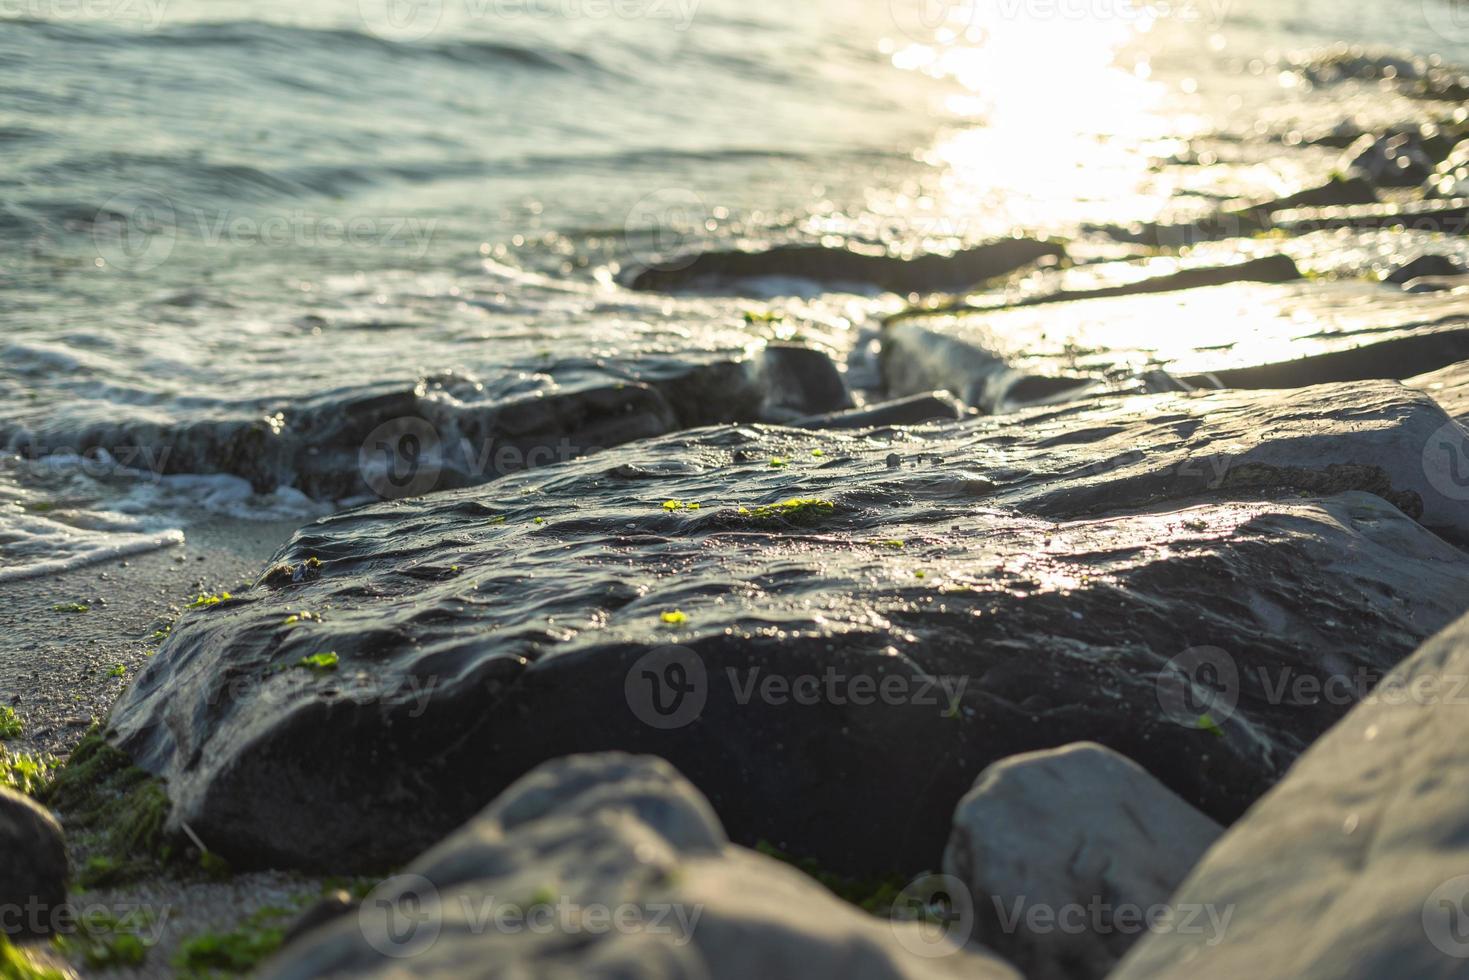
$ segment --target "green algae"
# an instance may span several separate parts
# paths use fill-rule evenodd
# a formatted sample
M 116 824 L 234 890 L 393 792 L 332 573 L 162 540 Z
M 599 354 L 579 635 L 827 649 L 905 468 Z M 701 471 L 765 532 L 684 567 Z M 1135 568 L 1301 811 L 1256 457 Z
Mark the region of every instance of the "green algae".
M 74 613 L 87 613 L 91 607 L 88 604 L 74 602 L 72 603 L 62 603 L 54 605 L 51 610 L 55 612 Z
M 6 706 L 0 706 L 0 741 L 13 740 L 18 738 L 22 735 L 24 727 L 20 718 L 13 708 Z
M 829 514 L 835 510 L 836 506 L 834 502 L 822 498 L 806 497 L 804 498 L 792 498 L 772 504 L 761 505 L 753 508 L 740 507 L 738 511 L 739 516 L 759 520 L 782 519 L 793 522 L 812 519 Z
M 134 764 L 127 754 L 107 743 L 98 727 L 93 727 L 37 797 L 62 815 L 89 857 L 78 876 L 79 884 L 89 887 L 123 883 L 156 871 L 173 856 L 171 837 L 165 826 L 172 807 L 161 781 Z
M 256 911 L 238 929 L 225 933 L 204 933 L 193 936 L 182 943 L 172 962 L 178 977 L 193 980 L 216 976 L 221 973 L 236 975 L 250 972 L 283 945 L 287 926 L 294 913 L 290 910 L 268 905 Z
M 685 613 L 680 610 L 673 610 L 662 613 L 660 618 L 662 623 L 666 625 L 676 626 L 685 624 L 689 621 L 689 617 Z
M 10 751 L 0 744 L 0 786 L 28 796 L 39 798 L 50 784 L 53 773 L 53 761 L 48 757 Z
M 290 615 L 283 621 L 282 625 L 286 627 L 290 627 L 298 625 L 305 622 L 321 622 L 321 616 L 305 610 Z
M 340 662 L 339 654 L 333 652 L 326 652 L 304 657 L 295 664 L 296 668 L 309 670 L 314 673 L 329 673 L 337 670 Z
M 4 934 L 0 932 L 0 980 L 66 980 L 65 974 L 57 969 L 40 966 L 30 955 L 13 945 Z
M 769 462 L 769 466 L 772 468 L 785 468 L 789 466 L 789 461 L 782 457 L 772 457 Z
M 200 594 L 190 603 L 184 608 L 191 609 L 195 609 L 210 608 L 221 604 L 233 598 L 231 594 L 227 592 L 217 593 L 219 594 L 210 595 Z
M 145 963 L 150 946 L 137 933 L 137 926 L 129 926 L 110 915 L 93 912 L 79 919 L 79 931 L 75 935 L 55 937 L 54 946 L 73 963 L 80 963 L 93 970 L 138 969 Z M 151 922 L 151 916 L 144 916 L 141 924 Z
M 694 501 L 684 501 L 676 499 L 671 499 L 664 502 L 662 506 L 664 510 L 671 512 L 683 510 L 700 510 L 702 506 L 700 502 Z
M 108 676 L 112 678 L 124 678 L 127 673 L 127 667 L 122 664 L 116 664 L 108 671 Z

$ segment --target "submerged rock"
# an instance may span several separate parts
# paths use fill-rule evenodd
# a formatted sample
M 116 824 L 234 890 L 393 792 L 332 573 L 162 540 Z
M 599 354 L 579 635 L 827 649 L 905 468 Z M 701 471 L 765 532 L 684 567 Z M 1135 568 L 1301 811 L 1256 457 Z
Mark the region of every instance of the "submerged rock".
M 1469 814 L 1464 805 L 1469 786 L 1463 739 L 1466 682 L 1469 677 L 1469 620 L 1463 620 L 1427 644 L 1381 683 L 1369 698 L 1307 752 L 1284 779 L 1212 849 L 1174 897 L 1174 925 L 1140 941 L 1114 976 L 1126 980 L 1182 975 L 1203 980 L 1257 976 L 1375 980 L 1382 977 L 1461 977 L 1469 951 L 1462 919 L 1469 893 Z M 1195 909 L 1227 910 L 1233 918 L 1222 937 L 1183 927 Z
M 1447 277 L 1464 275 L 1466 271 L 1458 261 L 1448 256 L 1435 253 L 1421 253 L 1402 265 L 1394 269 L 1383 280 L 1400 286 L 1424 277 Z
M 706 793 L 738 841 L 766 840 L 844 871 L 935 867 L 955 804 L 985 766 L 1006 756 L 1086 739 L 1125 753 L 1215 820 L 1230 821 L 1350 705 L 1319 700 L 1281 704 L 1258 679 L 1385 669 L 1465 608 L 1469 558 L 1410 519 L 1469 532 L 1469 508 L 1450 494 L 1448 463 L 1424 455 L 1449 418 L 1426 395 L 1386 383 L 1278 393 L 1161 396 L 908 430 L 853 432 L 725 427 L 684 433 L 460 491 L 348 511 L 303 529 L 273 563 L 295 567 L 319 558 L 319 575 L 274 577 L 234 599 L 186 615 L 113 710 L 110 737 L 147 770 L 167 778 L 174 827 L 184 824 L 234 864 L 342 869 L 392 866 L 432 843 L 541 761 L 572 753 L 616 749 L 665 755 Z M 1159 695 L 1159 670 L 1198 646 L 1227 648 L 1242 680 L 1235 713 L 1215 724 Z
M 666 763 L 654 758 L 606 754 L 568 758 L 541 766 L 520 780 L 473 820 L 377 888 L 360 912 L 307 934 L 268 964 L 262 976 L 282 980 L 304 980 L 324 976 L 398 976 L 409 962 L 414 976 L 441 978 L 472 976 L 601 976 L 627 978 L 696 977 L 733 980 L 848 980 L 853 977 L 1021 980 L 1012 968 L 974 945 L 959 947 L 915 922 L 881 921 L 844 903 L 806 876 L 776 860 L 730 845 L 707 801 Z
M 859 245 L 839 248 L 811 245 L 783 245 L 761 251 L 711 251 L 669 262 L 668 267 L 632 270 L 627 283 L 634 290 L 653 291 L 691 290 L 714 291 L 738 286 L 741 281 L 770 277 L 805 280 L 828 286 L 843 285 L 878 288 L 902 294 L 962 290 L 1046 258 L 1063 258 L 1065 249 L 1053 242 L 1016 238 L 982 245 L 950 254 L 925 254 L 910 258 L 891 255 L 879 247 L 863 251 Z
M 0 909 L 9 912 L 0 924 L 0 938 L 8 933 L 43 934 L 51 931 L 66 900 L 66 882 L 70 871 L 61 827 L 49 812 L 25 796 L 0 787 Z
M 976 900 L 977 939 L 1019 967 L 1030 980 L 1102 980 L 1146 928 L 1145 916 L 1164 903 L 1223 830 L 1131 761 L 1099 745 L 1084 743 L 1005 759 L 987 768 L 958 806 L 943 863 L 944 872 L 964 882 Z
M 884 328 L 881 366 L 888 389 L 898 395 L 943 388 L 985 412 L 1000 413 L 1029 405 L 1061 402 L 1101 392 L 1163 391 L 1193 388 L 1285 388 L 1344 381 L 1411 377 L 1469 357 L 1469 299 L 1409 294 L 1361 283 L 1308 283 L 1291 285 L 1237 284 L 1151 295 L 1097 299 L 1015 309 L 916 315 L 890 323 Z

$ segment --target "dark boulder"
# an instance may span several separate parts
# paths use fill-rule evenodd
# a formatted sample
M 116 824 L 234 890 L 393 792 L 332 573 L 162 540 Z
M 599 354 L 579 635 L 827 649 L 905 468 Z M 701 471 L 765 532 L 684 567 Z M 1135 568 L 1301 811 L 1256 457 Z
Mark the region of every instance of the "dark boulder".
M 1123 752 L 1214 819 L 1227 823 L 1245 809 L 1350 704 L 1274 697 L 1276 675 L 1322 677 L 1386 669 L 1465 608 L 1469 558 L 1413 521 L 1469 532 L 1469 510 L 1428 446 L 1450 421 L 1428 397 L 1395 384 L 1364 384 L 1279 393 L 1164 396 L 910 429 L 844 433 L 745 427 L 692 431 L 460 491 L 348 511 L 303 529 L 277 559 L 294 567 L 319 559 L 319 575 L 271 578 L 234 599 L 185 616 L 113 710 L 110 737 L 146 769 L 167 779 L 173 817 L 234 864 L 341 869 L 390 867 L 432 843 L 541 761 L 572 753 L 616 749 L 665 755 L 707 794 L 737 841 L 767 840 L 841 870 L 935 867 L 954 805 L 988 763 L 1018 753 L 1089 739 Z M 1242 677 L 1233 713 L 1186 712 L 1158 693 L 1164 665 L 1195 647 L 1225 648 Z
M 22 934 L 37 935 L 52 931 L 66 898 L 66 882 L 69 876 L 68 859 L 61 827 L 48 811 L 27 797 L 0 786 L 0 909 L 12 912 L 0 926 L 0 937 L 14 928 Z

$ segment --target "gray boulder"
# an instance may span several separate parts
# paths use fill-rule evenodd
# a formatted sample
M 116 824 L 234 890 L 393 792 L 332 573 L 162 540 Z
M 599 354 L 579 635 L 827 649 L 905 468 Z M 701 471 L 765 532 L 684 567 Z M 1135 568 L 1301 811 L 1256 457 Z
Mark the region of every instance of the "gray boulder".
M 304 935 L 267 966 L 263 975 L 278 980 L 305 980 L 325 976 L 516 977 L 575 977 L 833 980 L 949 977 L 961 980 L 1019 980 L 1019 975 L 991 954 L 931 934 L 916 922 L 884 921 L 847 905 L 789 866 L 729 844 L 708 802 L 662 760 L 610 754 L 572 757 L 543 765 L 519 781 L 472 821 L 377 888 L 355 915 L 347 915 Z
M 736 841 L 766 840 L 844 873 L 937 867 L 955 804 L 986 765 L 1011 755 L 1089 739 L 1127 755 L 1216 821 L 1232 821 L 1356 700 L 1297 693 L 1296 684 L 1384 671 L 1468 607 L 1469 557 L 1418 523 L 1469 533 L 1469 504 L 1452 494 L 1450 462 L 1426 451 L 1451 420 L 1428 396 L 1389 382 L 1278 392 L 1159 396 L 893 430 L 815 431 L 747 426 L 698 430 L 503 479 L 488 487 L 359 508 L 302 529 L 254 589 L 186 615 L 113 709 L 111 740 L 168 784 L 173 816 L 233 864 L 364 870 L 403 862 L 441 838 L 542 760 L 611 749 L 666 756 L 711 800 Z M 1205 692 L 1187 689 L 1166 708 L 1158 686 L 1175 658 L 1196 647 L 1225 648 L 1238 673 L 1233 712 L 1212 711 Z
M 19 927 L 25 933 L 38 934 L 48 932 L 54 923 L 53 912 L 65 903 L 68 862 L 62 830 L 50 813 L 27 797 L 0 787 L 0 908 L 20 910 Z M 13 919 L 4 923 L 8 928 L 15 924 Z
M 1101 980 L 1145 929 L 1148 916 L 1160 908 L 1224 829 L 1186 803 L 1132 761 L 1098 744 L 1080 743 L 1063 748 L 1011 757 L 988 767 L 957 807 L 943 865 L 944 872 L 964 882 L 976 900 L 976 939 L 1019 967 L 1030 980 Z
M 1284 779 L 1214 846 L 1172 899 L 1179 914 L 1136 945 L 1114 976 L 1119 980 L 1180 976 L 1203 980 L 1261 976 L 1330 980 L 1377 980 L 1384 977 L 1463 977 L 1469 970 L 1469 808 L 1469 773 L 1463 741 L 1469 657 L 1469 618 L 1436 637 L 1389 675 L 1368 699 L 1306 753 Z M 1229 927 L 1221 938 L 1196 927 L 1196 908 L 1231 914 Z

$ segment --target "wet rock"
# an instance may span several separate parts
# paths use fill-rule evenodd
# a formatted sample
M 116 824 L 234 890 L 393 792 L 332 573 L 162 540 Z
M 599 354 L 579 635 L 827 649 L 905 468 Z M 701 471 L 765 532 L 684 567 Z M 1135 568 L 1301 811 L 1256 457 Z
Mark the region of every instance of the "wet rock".
M 707 252 L 670 262 L 667 268 L 634 269 L 628 278 L 630 288 L 647 291 L 697 290 L 706 291 L 738 290 L 741 281 L 770 277 L 803 280 L 827 286 L 877 287 L 902 294 L 961 290 L 1041 260 L 1065 257 L 1064 249 L 1057 243 L 1027 239 L 1008 239 L 959 251 L 953 254 L 925 254 L 910 258 L 894 256 L 880 248 L 866 248 L 856 245 L 840 248 L 811 245 L 784 245 L 761 251 L 731 251 Z
M 1469 620 L 1463 620 L 1428 643 L 1384 680 L 1369 699 L 1329 732 L 1298 761 L 1286 778 L 1216 844 L 1173 898 L 1178 909 L 1210 908 L 1233 915 L 1222 938 L 1180 927 L 1158 932 L 1139 942 L 1114 976 L 1124 980 L 1182 975 L 1204 979 L 1261 975 L 1312 978 L 1445 977 L 1462 975 L 1467 953 L 1463 917 L 1469 886 L 1469 814 L 1463 804 L 1469 792 L 1469 772 L 1463 748 L 1464 681 L 1469 675 Z
M 1402 227 L 1408 230 L 1444 234 L 1463 234 L 1469 219 L 1469 199 L 1455 199 L 1421 201 L 1402 204 L 1381 204 L 1324 208 L 1304 208 L 1276 213 L 1274 217 L 1274 227 L 1295 234 L 1305 234 L 1315 231 L 1346 229 L 1372 229 Z
M 781 422 L 814 414 L 839 411 L 852 407 L 852 401 L 843 375 L 825 352 L 801 346 L 785 344 L 770 344 L 761 352 L 759 360 L 759 383 L 766 396 L 763 414 L 764 420 Z
M 1378 193 L 1372 182 L 1363 177 L 1343 177 L 1330 179 L 1324 184 L 1269 201 L 1235 204 L 1223 210 L 1226 215 L 1251 222 L 1263 230 L 1272 226 L 1271 216 L 1276 212 L 1308 207 L 1327 207 L 1378 203 Z
M 194 410 L 187 401 L 169 412 L 117 409 L 82 420 L 59 417 L 16 429 L 0 424 L 0 443 L 26 457 L 105 450 L 129 468 L 164 474 L 225 474 L 247 479 L 258 493 L 289 487 L 316 499 L 335 500 L 368 496 L 392 499 L 483 483 L 502 475 L 691 426 L 760 419 L 763 405 L 786 394 L 768 391 L 758 361 L 761 344 L 747 332 L 712 330 L 693 340 L 651 327 L 628 328 L 605 358 L 595 353 L 609 338 L 559 337 L 557 343 L 574 354 L 523 351 L 497 344 L 494 356 L 502 359 L 483 377 L 461 375 L 340 388 L 293 400 L 214 404 Z
M 1419 186 L 1434 173 L 1436 163 L 1443 156 L 1434 154 L 1435 144 L 1420 134 L 1401 132 L 1383 136 L 1365 135 L 1347 150 L 1342 159 L 1342 170 L 1360 176 L 1380 187 L 1398 188 Z
M 1009 758 L 990 766 L 959 804 L 944 859 L 944 872 L 963 881 L 977 898 L 977 939 L 1019 967 L 1030 980 L 1101 980 L 1146 928 L 1145 915 L 1165 902 L 1224 829 L 1194 809 L 1129 760 L 1099 745 L 1085 743 Z M 1037 908 L 1049 914 L 1044 920 L 1032 917 Z M 1061 929 L 1050 916 L 1061 916 Z
M 1097 394 L 1201 388 L 1286 388 L 1345 381 L 1410 377 L 1469 357 L 1469 302 L 1462 297 L 1417 296 L 1362 283 L 1313 283 L 1280 286 L 1239 284 L 1150 295 L 1096 299 L 1021 308 L 955 313 L 922 313 L 889 323 L 883 331 L 881 365 L 887 390 L 899 395 L 941 388 L 983 411 L 999 414 L 1029 405 L 1063 402 Z
M 607 754 L 568 758 L 539 767 L 519 781 L 469 823 L 379 887 L 362 911 L 289 947 L 268 966 L 263 976 L 283 980 L 336 976 L 396 975 L 411 961 L 414 976 L 614 976 L 628 978 L 694 977 L 846 980 L 855 976 L 893 978 L 949 977 L 961 980 L 1020 980 L 1012 968 L 975 946 L 959 948 L 927 936 L 916 922 L 884 922 L 838 900 L 810 878 L 775 860 L 730 845 L 707 801 L 666 763 L 658 759 Z
M 54 818 L 42 807 L 27 797 L 0 787 L 0 908 L 20 912 L 6 917 L 5 932 L 17 929 L 24 933 L 47 933 L 53 923 L 52 911 L 66 902 L 66 883 L 69 873 L 68 862 L 62 830 Z
M 937 391 L 882 402 L 857 409 L 796 420 L 790 424 L 796 427 L 814 429 L 850 429 L 885 426 L 901 426 L 916 425 L 928 422 L 960 419 L 972 411 L 947 392 Z
M 1300 280 L 1302 276 L 1293 260 L 1285 255 L 1273 255 L 1222 265 L 1193 266 L 1183 263 L 1174 271 L 1151 275 L 1138 275 L 1136 263 L 1119 263 L 1069 269 L 1059 273 L 1061 283 L 1052 289 L 1018 295 L 1005 292 L 977 295 L 952 305 L 917 309 L 888 318 L 888 324 L 934 312 L 955 313 L 978 310 L 996 310 L 1063 302 L 1173 292 L 1239 282 L 1284 283 Z M 1084 275 L 1103 284 L 1086 286 L 1075 283 Z M 1115 277 L 1117 282 L 1106 282 Z
M 1469 531 L 1449 461 L 1426 452 L 1450 420 L 1427 395 L 1386 382 L 1285 392 L 1158 396 L 878 433 L 727 427 L 687 432 L 460 491 L 346 511 L 303 529 L 270 565 L 322 561 L 320 578 L 258 588 L 185 616 L 113 710 L 111 739 L 166 782 L 180 822 L 238 867 L 376 868 L 404 861 L 466 819 L 537 763 L 571 753 L 616 749 L 665 755 L 707 795 L 737 841 L 768 839 L 837 870 L 913 870 L 936 867 L 955 804 L 986 765 L 1010 755 L 1090 739 L 1129 756 L 1214 820 L 1231 821 L 1347 706 L 1327 701 L 1280 704 L 1255 678 L 1385 669 L 1465 608 L 1469 558 L 1415 522 Z M 1237 711 L 1218 731 L 1160 705 L 1158 671 L 1187 648 L 1227 647 L 1242 678 Z M 331 669 L 304 669 L 306 657 L 336 652 Z M 802 766 L 770 764 L 799 751 Z M 287 623 L 303 609 L 322 618 Z
M 1466 270 L 1459 262 L 1448 256 L 1434 253 L 1422 253 L 1392 271 L 1383 280 L 1387 282 L 1402 285 L 1423 277 L 1447 277 L 1464 275 Z

